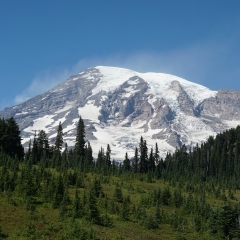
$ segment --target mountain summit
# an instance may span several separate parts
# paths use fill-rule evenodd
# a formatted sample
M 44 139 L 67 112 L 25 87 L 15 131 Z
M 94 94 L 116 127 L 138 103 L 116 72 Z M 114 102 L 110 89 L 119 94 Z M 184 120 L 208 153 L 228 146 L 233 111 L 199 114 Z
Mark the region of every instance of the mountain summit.
M 50 141 L 55 142 L 57 128 L 60 120 L 63 126 L 64 140 L 70 147 L 75 145 L 76 128 L 80 115 L 84 120 L 86 128 L 86 137 L 89 142 L 90 140 L 95 156 L 101 147 L 105 148 L 109 142 L 112 152 L 112 159 L 123 159 L 126 151 L 132 157 L 142 135 L 147 142 L 148 146 L 154 146 L 157 141 L 162 156 L 182 145 L 192 146 L 206 140 L 209 136 L 240 124 L 240 91 L 226 90 L 213 91 L 203 86 L 188 81 L 176 76 L 160 73 L 142 73 L 122 68 L 97 66 L 70 77 L 52 89 L 21 104 L 1 111 L 0 116 L 5 118 L 14 117 L 22 132 L 22 143 L 27 147 L 29 141 L 34 135 L 35 131 L 44 130 L 48 135 Z

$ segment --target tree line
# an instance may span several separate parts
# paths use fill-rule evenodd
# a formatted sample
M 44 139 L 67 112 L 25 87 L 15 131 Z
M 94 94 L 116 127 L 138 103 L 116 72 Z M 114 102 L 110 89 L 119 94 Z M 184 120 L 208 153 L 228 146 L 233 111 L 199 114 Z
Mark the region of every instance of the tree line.
M 184 145 L 171 154 L 169 152 L 164 160 L 160 157 L 157 142 L 154 149 L 148 150 L 147 142 L 141 137 L 132 160 L 126 152 L 123 162 L 119 164 L 112 160 L 110 145 L 107 145 L 106 152 L 103 147 L 99 151 L 96 160 L 93 159 L 91 144 L 86 142 L 84 121 L 80 116 L 77 128 L 75 147 L 69 150 L 63 141 L 63 129 L 60 121 L 57 131 L 55 143 L 50 145 L 47 135 L 42 129 L 30 142 L 28 149 L 24 155 L 19 129 L 14 119 L 0 119 L 0 164 L 1 170 L 0 191 L 7 193 L 7 197 L 10 202 L 14 200 L 13 196 L 21 197 L 28 211 L 33 212 L 39 201 L 50 203 L 53 209 L 58 209 L 60 218 L 72 217 L 74 219 L 84 219 L 89 222 L 107 227 L 113 226 L 114 222 L 111 216 L 116 215 L 123 221 L 135 221 L 145 228 L 150 229 L 158 228 L 162 224 L 168 224 L 178 231 L 183 231 L 191 226 L 195 232 L 207 232 L 218 239 L 232 238 L 240 238 L 239 218 L 240 206 L 236 203 L 234 194 L 240 189 L 239 177 L 240 169 L 240 127 L 228 130 L 214 137 L 210 137 L 206 142 L 189 149 Z M 126 179 L 137 179 L 143 182 L 152 183 L 156 181 L 164 181 L 170 184 L 163 188 L 159 187 L 146 193 L 129 185 L 116 184 L 113 193 L 109 196 L 103 190 L 102 185 L 110 182 L 111 177 L 116 176 Z M 207 196 L 223 200 L 225 204 L 213 209 L 206 199 Z M 131 192 L 139 193 L 140 197 L 139 202 L 135 203 L 131 198 Z M 71 197 L 69 192 L 72 187 L 75 187 L 74 197 Z M 165 207 L 172 207 L 173 212 L 165 211 Z M 86 180 L 87 176 L 91 176 L 91 180 L 87 184 Z M 85 232 L 91 236 L 95 235 L 91 232 Z

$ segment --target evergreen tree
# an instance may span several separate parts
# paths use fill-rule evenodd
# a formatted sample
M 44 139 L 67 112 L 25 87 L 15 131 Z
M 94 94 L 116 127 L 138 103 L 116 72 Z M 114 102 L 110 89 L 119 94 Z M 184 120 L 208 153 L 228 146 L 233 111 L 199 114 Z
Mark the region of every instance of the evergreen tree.
M 64 187 L 63 180 L 62 176 L 59 176 L 57 179 L 56 187 L 54 192 L 53 207 L 54 208 L 58 208 L 60 205 L 63 199 L 64 193 Z
M 125 171 L 130 171 L 131 165 L 130 164 L 130 160 L 129 160 L 127 152 L 126 152 L 124 161 L 123 162 L 123 167 Z
M 97 203 L 94 190 L 95 189 L 91 188 L 89 194 L 87 210 L 87 219 L 92 222 L 98 224 L 100 223 L 100 216 L 99 211 L 97 205 Z
M 141 174 L 142 173 L 146 173 L 148 170 L 148 164 L 147 159 L 148 159 L 147 155 L 148 153 L 147 154 L 148 150 L 147 147 L 146 140 L 143 140 L 143 138 L 141 135 L 139 147 L 140 157 L 139 166 Z
M 83 119 L 80 117 L 82 116 L 80 116 L 77 128 L 77 132 L 76 139 L 75 148 L 74 150 L 75 156 L 79 158 L 82 157 L 83 160 L 84 154 L 85 137 L 85 128 Z
M 110 146 L 111 145 L 107 144 L 107 149 L 105 159 L 105 163 L 106 167 L 110 167 L 111 165 L 111 151 Z
M 154 156 L 155 164 L 158 165 L 160 160 L 159 152 L 158 148 L 158 144 L 156 142 L 155 147 L 155 151 Z
M 15 156 L 19 159 L 23 159 L 24 155 L 24 150 L 21 144 L 21 139 L 19 127 L 13 117 L 10 118 L 6 120 L 2 119 L 0 119 L 0 150 L 1 148 L 6 154 L 12 156 L 10 157 L 15 157 Z
M 29 145 L 27 152 L 25 154 L 25 159 L 27 163 L 29 160 L 30 160 L 32 148 L 32 143 L 30 138 Z
M 155 170 L 155 161 L 152 147 L 151 150 L 148 161 L 148 171 L 153 173 Z
M 183 197 L 181 193 L 178 189 L 175 189 L 173 193 L 173 201 L 174 205 L 176 208 L 180 208 L 182 206 L 183 202 Z
M 67 170 L 70 164 L 69 162 L 69 158 L 68 147 L 67 143 L 65 143 L 65 148 L 62 154 L 62 159 L 61 157 L 62 161 L 62 169 Z
M 151 213 L 147 215 L 142 221 L 142 225 L 148 229 L 155 229 L 159 227 L 157 222 L 153 215 Z
M 39 162 L 42 157 L 49 157 L 49 150 L 50 152 L 49 147 L 50 149 L 49 145 L 49 141 L 46 133 L 44 130 L 40 130 L 39 135 L 38 133 L 37 144 L 37 153 L 38 151 L 37 158 L 37 162 Z
M 115 188 L 114 193 L 114 197 L 115 201 L 119 202 L 117 203 L 122 203 L 123 201 L 123 196 L 121 187 L 118 185 L 116 185 Z
M 169 205 L 171 197 L 171 195 L 170 191 L 168 187 L 166 187 L 162 190 L 161 195 L 161 201 L 163 205 Z
M 32 164 L 36 164 L 37 163 L 39 159 L 38 152 L 38 146 L 37 141 L 36 130 L 35 132 L 33 142 L 32 149 L 30 157 L 30 160 Z
M 93 165 L 93 155 L 92 155 L 93 153 L 92 148 L 89 142 L 88 143 L 85 149 L 85 165 L 88 166 L 88 167 Z
M 100 169 L 104 166 L 104 162 L 105 158 L 104 150 L 101 146 L 101 149 L 99 151 L 96 163 L 96 166 Z
M 62 200 L 60 204 L 59 210 L 59 214 L 60 218 L 64 218 L 65 214 L 66 216 L 67 210 L 67 206 L 70 201 L 69 199 L 67 187 L 66 187 L 64 191 L 64 194 Z
M 57 130 L 57 134 L 55 143 L 55 147 L 58 152 L 61 152 L 63 143 L 63 131 L 61 122 L 60 120 L 59 125 Z
M 92 190 L 93 188 L 92 192 L 93 191 L 96 198 L 100 198 L 98 197 L 103 193 L 101 184 L 99 179 L 94 178 L 94 180 L 92 186 Z
M 0 118 L 0 150 L 6 152 L 5 147 L 6 149 L 7 136 L 6 132 L 7 126 L 7 124 L 4 118 Z
M 30 209 L 32 204 L 33 204 L 34 197 L 36 196 L 37 192 L 36 182 L 34 180 L 34 170 L 30 162 L 28 162 L 25 166 L 24 170 L 23 168 L 22 171 L 22 179 L 21 188 L 21 192 L 23 195 L 24 200 L 27 204 L 27 209 Z
M 135 150 L 135 153 L 133 163 L 133 169 L 134 173 L 137 173 L 139 170 L 139 159 L 138 152 L 138 148 L 136 146 Z
M 129 207 L 129 203 L 127 199 L 128 198 L 124 198 L 121 206 L 120 215 L 120 219 L 124 221 L 130 220 L 129 219 L 130 211 Z
M 81 203 L 78 190 L 76 188 L 75 193 L 75 198 L 73 204 L 73 208 L 72 212 L 73 218 L 80 218 L 81 216 Z

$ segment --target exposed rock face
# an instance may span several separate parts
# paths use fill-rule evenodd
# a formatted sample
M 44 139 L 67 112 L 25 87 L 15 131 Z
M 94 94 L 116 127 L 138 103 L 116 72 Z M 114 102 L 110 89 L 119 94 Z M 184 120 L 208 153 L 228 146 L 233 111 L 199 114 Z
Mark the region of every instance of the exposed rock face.
M 181 111 L 185 113 L 183 114 L 189 115 L 195 116 L 194 103 L 192 99 L 191 99 L 182 87 L 179 82 L 175 80 L 171 82 L 171 88 L 176 91 L 178 103 L 179 103 Z
M 151 129 L 156 129 L 169 128 L 171 123 L 174 118 L 174 114 L 173 112 L 166 101 L 163 99 L 157 99 L 154 103 L 155 111 L 152 117 L 152 122 L 151 120 L 150 125 Z
M 215 98 L 211 98 L 204 100 L 202 104 L 201 105 L 201 115 L 209 115 L 218 117 L 222 119 L 231 120 L 239 120 L 240 118 L 240 91 L 228 90 L 219 90 Z
M 77 123 L 80 114 L 84 120 L 86 128 L 86 137 L 90 142 L 96 155 L 101 146 L 105 148 L 109 142 L 112 152 L 112 158 L 123 159 L 126 151 L 133 156 L 135 147 L 138 147 L 140 136 L 147 140 L 148 145 L 154 146 L 157 141 L 162 156 L 185 143 L 188 146 L 205 141 L 208 137 L 226 129 L 237 126 L 240 122 L 240 92 L 228 90 L 212 91 L 202 86 L 172 75 L 157 73 L 140 73 L 125 69 L 108 67 L 95 67 L 73 76 L 49 91 L 12 108 L 8 108 L 0 112 L 0 117 L 8 118 L 13 116 L 19 125 L 22 132 L 22 143 L 27 147 L 29 139 L 33 137 L 35 130 L 45 130 L 50 140 L 54 142 L 58 125 L 61 120 L 64 133 L 64 141 L 70 146 L 74 146 Z

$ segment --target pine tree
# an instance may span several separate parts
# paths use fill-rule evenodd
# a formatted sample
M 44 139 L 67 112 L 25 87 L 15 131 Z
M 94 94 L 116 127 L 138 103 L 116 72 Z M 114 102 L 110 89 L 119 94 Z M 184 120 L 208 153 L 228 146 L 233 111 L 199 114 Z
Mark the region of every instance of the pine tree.
M 96 163 L 96 166 L 100 169 L 104 166 L 104 162 L 105 158 L 104 150 L 101 146 L 101 149 L 99 151 Z
M 21 139 L 19 127 L 13 117 L 10 118 L 5 121 L 6 120 L 2 119 L 0 121 L 0 136 L 1 134 L 0 141 L 0 147 L 4 152 L 12 157 L 16 157 L 15 156 L 19 159 L 23 159 L 24 155 L 24 150 L 21 144 Z
M 35 132 L 33 142 L 32 149 L 30 157 L 30 160 L 32 164 L 36 164 L 37 163 L 39 159 L 38 152 L 38 146 L 37 141 L 36 130 Z
M 30 159 L 32 148 L 32 143 L 30 138 L 29 145 L 27 152 L 25 154 L 25 159 L 27 163 Z
M 157 166 L 158 165 L 160 160 L 159 152 L 158 148 L 158 144 L 156 142 L 155 147 L 154 159 Z
M 135 150 L 135 153 L 133 163 L 133 169 L 134 173 L 137 173 L 139 170 L 139 159 L 138 152 L 138 148 L 136 146 Z
M 76 188 L 75 193 L 75 198 L 73 204 L 73 208 L 72 212 L 73 218 L 77 218 L 81 217 L 81 203 L 78 190 Z
M 57 130 L 57 134 L 55 143 L 55 147 L 58 152 L 61 152 L 63 143 L 63 131 L 61 122 L 60 120 L 59 125 Z
M 130 160 L 129 160 L 127 152 L 126 152 L 124 161 L 123 162 L 123 167 L 124 171 L 130 171 L 131 165 L 130 164 Z
M 94 194 L 96 198 L 99 198 L 100 195 L 103 194 L 102 187 L 99 179 L 94 178 L 94 180 L 92 186 Z
M 85 166 L 89 167 L 93 165 L 93 155 L 92 155 L 93 153 L 92 148 L 89 142 L 88 143 L 85 150 Z
M 38 137 L 36 141 L 37 141 L 37 152 L 38 152 L 37 157 L 38 161 L 37 159 L 38 163 L 42 157 L 49 157 L 49 150 L 50 152 L 49 147 L 50 149 L 49 145 L 49 141 L 46 133 L 44 130 L 40 130 L 39 135 L 38 133 Z
M 148 171 L 153 173 L 155 170 L 155 161 L 153 152 L 153 148 L 151 148 L 151 150 L 148 161 Z
M 111 165 L 111 151 L 110 146 L 111 145 L 107 144 L 107 148 L 105 160 L 105 165 L 108 167 L 112 166 Z
M 143 140 L 143 138 L 141 135 L 139 148 L 140 156 L 140 161 L 139 163 L 140 173 L 145 173 L 148 171 L 148 167 L 147 158 L 148 160 L 147 151 L 148 151 L 147 147 L 146 140 Z
M 62 159 L 61 157 L 62 161 L 62 165 L 61 163 L 62 166 L 62 169 L 67 170 L 70 164 L 69 162 L 69 158 L 68 147 L 67 143 L 65 143 L 65 148 L 62 154 Z
M 177 189 L 175 189 L 173 193 L 173 201 L 174 205 L 176 208 L 180 208 L 182 206 L 183 202 L 183 198 L 181 192 Z
M 153 215 L 150 213 L 151 214 L 147 214 L 147 215 L 142 221 L 142 225 L 148 229 L 155 229 L 159 227 L 157 222 Z
M 6 152 L 5 150 L 6 146 L 5 143 L 6 145 L 7 139 L 7 133 L 6 135 L 7 124 L 4 118 L 0 118 L 0 150 Z
M 89 194 L 87 210 L 87 219 L 92 222 L 97 224 L 100 223 L 100 216 L 99 211 L 97 205 L 96 196 L 95 198 L 94 188 L 91 188 Z
M 161 201 L 163 205 L 169 205 L 171 197 L 171 195 L 170 191 L 168 187 L 166 187 L 162 190 L 161 195 Z
M 116 185 L 115 188 L 114 193 L 114 197 L 115 201 L 119 202 L 117 203 L 122 203 L 123 201 L 123 197 L 122 190 L 120 186 Z
M 69 199 L 67 187 L 66 187 L 64 191 L 64 194 L 62 200 L 60 204 L 59 211 L 59 216 L 60 218 L 64 218 L 65 214 L 66 216 L 67 210 L 67 206 L 70 200 Z
M 63 199 L 64 193 L 64 187 L 63 180 L 62 176 L 59 176 L 57 180 L 56 187 L 54 193 L 53 208 L 58 208 L 60 205 Z
M 25 166 L 25 167 L 22 172 L 22 183 L 19 185 L 21 185 L 20 189 L 21 188 L 23 196 L 24 199 L 27 204 L 27 209 L 30 209 L 33 203 L 33 199 L 36 195 L 37 191 L 36 184 L 34 180 L 34 175 L 33 168 L 30 162 L 28 162 Z
M 85 128 L 83 119 L 80 117 L 82 116 L 80 116 L 77 128 L 77 132 L 76 139 L 75 148 L 74 150 L 75 156 L 79 158 L 82 157 L 83 160 L 84 154 L 85 137 Z

